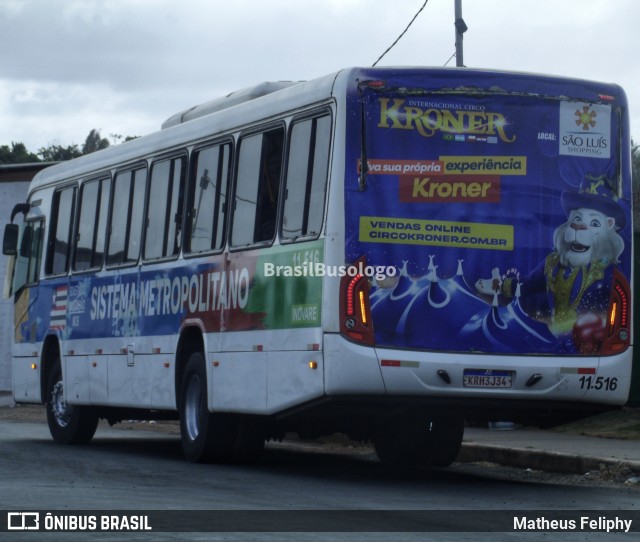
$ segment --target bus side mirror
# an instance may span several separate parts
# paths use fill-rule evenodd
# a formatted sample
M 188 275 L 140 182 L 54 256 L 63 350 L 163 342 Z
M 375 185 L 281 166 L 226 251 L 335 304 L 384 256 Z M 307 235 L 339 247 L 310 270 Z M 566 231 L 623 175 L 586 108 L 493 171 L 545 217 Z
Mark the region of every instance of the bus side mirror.
M 10 223 L 12 224 L 6 224 L 5 228 L 3 240 L 3 254 L 9 256 L 17 256 L 17 249 L 19 233 L 19 225 Z

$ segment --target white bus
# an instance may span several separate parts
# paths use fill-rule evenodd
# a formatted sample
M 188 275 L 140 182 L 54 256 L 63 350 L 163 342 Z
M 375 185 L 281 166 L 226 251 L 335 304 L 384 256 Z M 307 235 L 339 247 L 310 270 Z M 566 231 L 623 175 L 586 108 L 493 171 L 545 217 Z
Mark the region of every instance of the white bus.
M 625 93 L 616 85 L 545 76 L 464 69 L 353 68 L 308 82 L 263 84 L 193 108 L 170 118 L 159 132 L 43 170 L 32 182 L 27 201 L 15 206 L 2 249 L 11 258 L 6 290 L 15 300 L 15 337 L 12 353 L 13 394 L 17 403 L 45 403 L 50 431 L 56 442 L 81 443 L 91 440 L 99 420 L 179 418 L 184 453 L 191 461 L 235 461 L 256 459 L 266 441 L 293 431 L 310 438 L 342 431 L 354 439 L 372 441 L 383 463 L 448 465 L 457 457 L 466 418 L 548 424 L 626 403 L 632 366 L 631 325 L 632 229 L 629 125 Z

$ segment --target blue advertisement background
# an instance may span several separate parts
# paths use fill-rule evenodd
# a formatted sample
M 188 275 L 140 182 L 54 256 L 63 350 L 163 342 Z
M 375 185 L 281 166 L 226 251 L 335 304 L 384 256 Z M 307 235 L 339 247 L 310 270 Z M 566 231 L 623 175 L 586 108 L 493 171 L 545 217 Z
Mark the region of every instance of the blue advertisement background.
M 352 262 L 364 256 L 369 265 L 395 266 L 400 277 L 372 287 L 370 300 L 377 345 L 446 350 L 509 353 L 597 353 L 599 339 L 575 339 L 578 333 L 600 334 L 609 301 L 614 268 L 628 281 L 631 265 L 630 180 L 622 177 L 620 158 L 620 105 L 613 97 L 599 107 L 600 118 L 582 118 L 576 108 L 572 134 L 597 134 L 603 124 L 609 129 L 605 140 L 592 139 L 601 155 L 560 155 L 564 133 L 561 128 L 561 100 L 553 96 L 588 96 L 593 90 L 568 81 L 565 88 L 539 80 L 499 81 L 510 92 L 476 93 L 436 90 L 437 82 L 414 76 L 387 81 L 384 89 L 361 88 L 351 94 L 348 140 L 354 143 L 347 150 L 345 206 L 347 231 L 346 260 Z M 526 174 L 499 174 L 499 202 L 459 202 L 453 197 L 446 201 L 400 198 L 400 184 L 428 176 L 431 182 L 448 177 L 445 173 L 407 176 L 371 171 L 366 175 L 366 188 L 360 191 L 358 167 L 362 157 L 361 138 L 364 134 L 364 151 L 367 162 L 438 161 L 442 157 L 526 157 Z M 616 230 L 624 246 L 615 263 L 604 258 L 575 270 L 558 262 L 553 232 L 568 219 L 569 208 L 563 208 L 563 194 L 579 195 L 591 190 L 616 204 Z M 396 241 L 376 242 L 363 231 L 362 217 L 383 218 L 405 224 L 431 222 L 513 226 L 512 246 L 507 249 L 422 243 Z M 569 290 L 564 308 L 550 280 L 558 274 L 567 276 L 562 287 Z M 502 285 L 495 295 L 482 294 L 477 283 L 494 278 Z M 438 125 L 438 111 L 466 124 L 463 130 L 451 122 Z M 479 123 L 483 115 L 469 116 L 460 111 L 492 113 L 495 123 Z M 553 321 L 562 313 L 572 312 L 573 327 Z M 522 88 L 524 82 L 538 95 L 534 97 Z M 451 81 L 452 88 L 462 85 L 462 81 Z M 495 76 L 484 82 L 496 86 Z M 605 123 L 602 110 L 610 111 Z M 586 107 L 593 103 L 580 100 Z M 502 118 L 505 126 L 497 128 Z

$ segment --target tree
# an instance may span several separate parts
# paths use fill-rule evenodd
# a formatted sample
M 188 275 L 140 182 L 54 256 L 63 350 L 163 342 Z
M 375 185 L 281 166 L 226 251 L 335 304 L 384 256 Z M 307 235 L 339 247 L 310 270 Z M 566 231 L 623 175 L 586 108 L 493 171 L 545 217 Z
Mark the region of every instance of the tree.
M 96 151 L 108 148 L 111 144 L 107 138 L 101 138 L 100 132 L 96 129 L 92 129 L 86 139 L 82 149 L 82 154 L 89 154 Z
M 38 153 L 42 158 L 43 161 L 49 162 L 69 160 L 81 156 L 83 154 L 75 143 L 66 147 L 59 145 L 51 145 L 39 149 Z
M 117 145 L 118 144 L 130 141 L 136 139 L 141 136 L 126 136 L 126 137 L 119 134 L 112 133 L 111 135 L 110 133 L 110 138 L 113 143 Z
M 20 142 L 12 142 L 11 147 L 4 145 L 0 145 L 0 164 L 11 164 L 37 162 L 43 161 L 48 162 L 66 161 L 77 157 L 110 147 L 113 143 L 107 138 L 102 138 L 98 129 L 92 129 L 86 139 L 81 150 L 77 144 L 73 144 L 66 146 L 55 144 L 40 148 L 36 154 L 29 152 L 24 144 Z M 117 134 L 111 134 L 111 140 L 116 144 L 136 139 L 137 136 L 129 136 L 125 137 Z
M 0 146 L 0 164 L 13 164 L 24 163 L 39 162 L 40 160 L 37 155 L 29 152 L 24 144 L 20 142 L 12 142 L 10 147 L 6 145 Z

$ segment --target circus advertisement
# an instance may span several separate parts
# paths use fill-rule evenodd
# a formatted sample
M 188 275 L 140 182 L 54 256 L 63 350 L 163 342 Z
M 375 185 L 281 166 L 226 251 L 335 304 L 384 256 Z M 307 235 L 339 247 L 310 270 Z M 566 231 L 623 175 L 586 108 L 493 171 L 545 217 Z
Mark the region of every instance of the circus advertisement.
M 360 143 L 347 150 L 345 178 L 346 261 L 354 262 L 363 257 L 369 265 L 395 266 L 397 275 L 370 283 L 370 302 L 376 345 L 448 351 L 532 354 L 594 355 L 601 352 L 615 283 L 627 291 L 631 268 L 630 183 L 620 178 L 619 117 L 615 103 L 594 103 L 519 93 L 419 93 L 402 88 L 385 90 L 361 88 L 348 134 Z

